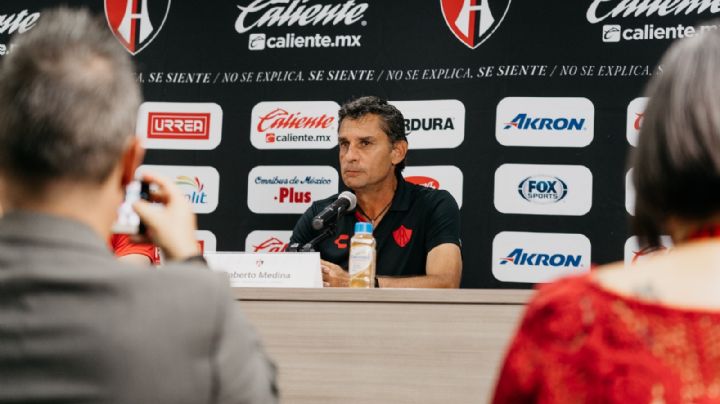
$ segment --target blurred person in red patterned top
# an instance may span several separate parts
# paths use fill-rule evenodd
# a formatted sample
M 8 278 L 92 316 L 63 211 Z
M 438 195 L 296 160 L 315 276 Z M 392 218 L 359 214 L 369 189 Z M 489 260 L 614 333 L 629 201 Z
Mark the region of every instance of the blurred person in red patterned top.
M 121 234 L 112 234 L 110 241 L 110 246 L 115 256 L 122 261 L 140 265 L 149 265 L 158 266 L 161 262 L 159 250 L 156 246 L 150 243 L 136 243 L 132 241 L 129 235 Z
M 671 252 L 654 256 L 627 268 L 621 263 L 609 265 L 582 276 L 563 279 L 541 287 L 529 304 L 505 359 L 495 391 L 493 403 L 720 403 L 720 31 L 709 31 L 674 44 L 660 62 L 664 72 L 652 80 L 647 91 L 649 98 L 637 148 L 631 156 L 637 200 L 633 225 L 641 241 L 650 246 L 658 246 L 660 234 L 670 234 L 675 245 Z

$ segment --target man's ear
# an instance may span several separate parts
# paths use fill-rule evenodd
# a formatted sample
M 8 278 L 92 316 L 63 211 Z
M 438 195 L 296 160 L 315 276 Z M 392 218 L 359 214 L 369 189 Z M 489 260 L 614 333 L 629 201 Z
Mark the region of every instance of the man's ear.
M 123 187 L 125 186 L 134 179 L 136 170 L 143 160 L 145 151 L 141 145 L 140 141 L 137 137 L 133 136 L 129 141 L 123 153 L 120 161 L 122 174 L 121 179 Z
M 392 151 L 392 161 L 393 165 L 397 165 L 405 159 L 408 149 L 408 142 L 405 140 L 398 140 L 393 142 Z

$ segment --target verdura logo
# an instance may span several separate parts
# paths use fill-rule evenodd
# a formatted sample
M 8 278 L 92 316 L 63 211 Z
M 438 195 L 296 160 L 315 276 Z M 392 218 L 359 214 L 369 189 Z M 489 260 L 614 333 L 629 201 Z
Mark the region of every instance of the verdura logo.
M 601 22 L 609 18 L 624 17 L 622 18 L 635 17 L 667 16 L 688 15 L 695 13 L 699 15 L 707 12 L 715 14 L 720 12 L 720 0 L 706 0 L 702 1 L 694 0 L 651 0 L 639 1 L 617 0 L 593 0 L 588 9 L 586 15 L 587 21 L 593 24 Z
M 390 103 L 399 109 L 404 117 L 404 127 L 407 132 L 412 134 L 409 138 L 409 148 L 414 149 L 424 149 L 453 148 L 457 147 L 463 142 L 465 133 L 465 105 L 458 100 L 423 100 L 391 101 Z
M 241 12 L 236 21 L 235 28 L 238 33 L 244 33 L 256 28 L 269 27 L 315 26 L 342 25 L 350 26 L 362 20 L 365 12 L 369 7 L 369 3 L 357 3 L 353 0 L 348 0 L 343 3 L 327 4 L 319 4 L 315 1 L 305 0 L 255 0 L 245 6 L 237 5 Z
M 404 120 L 405 130 L 409 132 L 420 130 L 428 131 L 447 130 L 455 130 L 455 127 L 452 118 L 448 117 L 444 118 L 436 117 L 438 118 L 418 118 L 406 119 Z

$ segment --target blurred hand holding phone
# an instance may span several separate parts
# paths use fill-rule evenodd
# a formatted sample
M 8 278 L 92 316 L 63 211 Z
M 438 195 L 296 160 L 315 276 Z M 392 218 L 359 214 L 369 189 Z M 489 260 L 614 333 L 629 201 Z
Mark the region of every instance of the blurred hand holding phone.
M 113 234 L 145 235 L 146 229 L 142 221 L 133 208 L 133 204 L 139 200 L 150 201 L 150 183 L 145 181 L 135 180 L 126 185 L 125 199 L 118 209 L 117 219 L 112 227 Z
M 139 194 L 135 192 L 137 188 L 132 188 L 132 194 L 128 192 L 128 201 L 131 205 L 130 209 L 140 217 L 138 221 L 138 233 L 144 225 L 147 229 L 146 237 L 154 244 L 161 248 L 168 260 L 181 260 L 201 254 L 197 243 L 195 233 L 197 229 L 196 218 L 191 205 L 185 196 L 171 180 L 145 171 L 142 175 L 142 180 L 152 188 L 141 184 Z M 138 235 L 132 238 L 137 239 Z M 148 192 L 151 188 L 152 193 Z

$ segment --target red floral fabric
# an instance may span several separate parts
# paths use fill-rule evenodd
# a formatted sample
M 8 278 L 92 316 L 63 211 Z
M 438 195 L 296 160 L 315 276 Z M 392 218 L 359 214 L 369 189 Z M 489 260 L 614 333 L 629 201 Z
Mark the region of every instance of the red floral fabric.
M 496 387 L 493 403 L 650 403 L 654 404 L 689 403 L 720 403 L 720 312 L 674 308 L 617 294 L 593 282 L 589 275 L 568 278 L 540 287 L 536 296 L 529 304 L 522 322 L 511 344 Z

